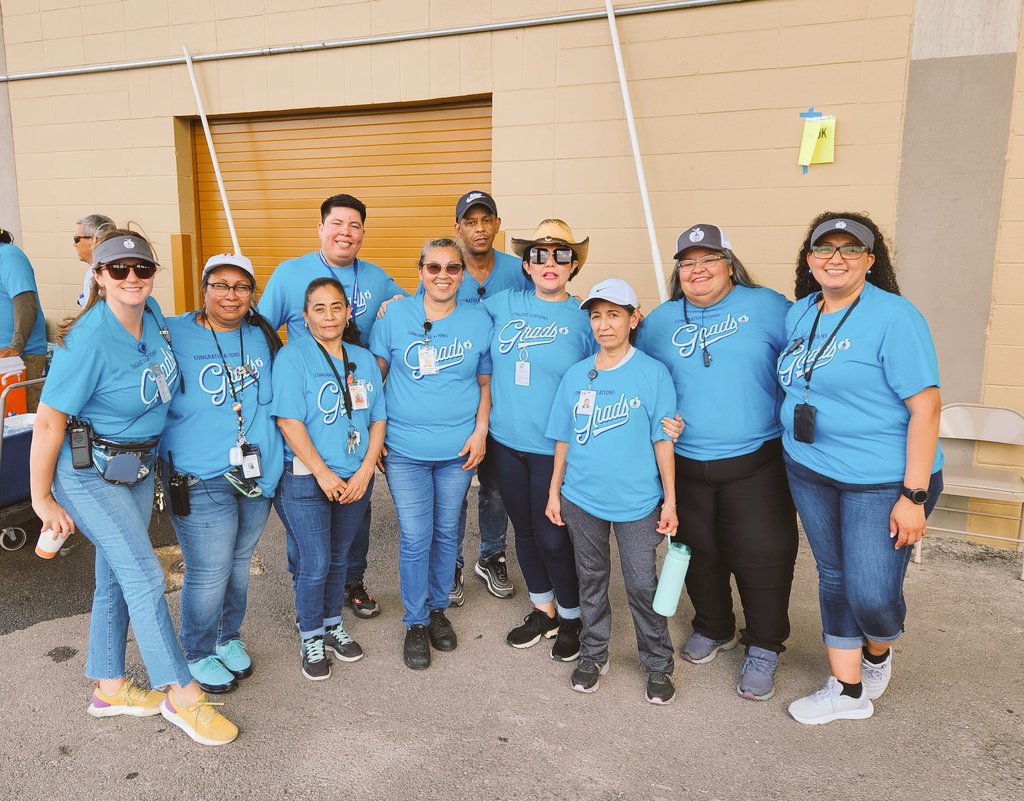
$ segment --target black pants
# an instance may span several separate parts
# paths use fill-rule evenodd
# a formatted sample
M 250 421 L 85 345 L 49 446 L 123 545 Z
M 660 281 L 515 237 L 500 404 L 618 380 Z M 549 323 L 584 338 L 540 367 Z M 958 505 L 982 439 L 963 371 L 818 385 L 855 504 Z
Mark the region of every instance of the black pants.
M 798 543 L 795 509 L 787 481 L 780 440 L 770 440 L 751 454 L 727 459 L 699 461 L 676 455 L 676 489 L 680 523 L 677 539 L 692 547 L 692 555 L 686 579 L 687 591 L 695 610 L 693 630 L 711 639 L 720 640 L 731 638 L 736 628 L 729 575 L 735 576 L 746 625 L 740 632 L 742 644 L 781 653 L 790 632 L 788 609 Z

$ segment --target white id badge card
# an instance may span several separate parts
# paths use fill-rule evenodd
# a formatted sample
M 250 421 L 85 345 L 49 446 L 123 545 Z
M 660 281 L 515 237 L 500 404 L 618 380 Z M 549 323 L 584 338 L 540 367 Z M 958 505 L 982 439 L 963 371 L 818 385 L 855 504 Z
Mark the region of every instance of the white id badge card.
M 432 375 L 438 373 L 437 362 L 437 351 L 433 346 L 425 345 L 420 345 L 418 349 L 419 368 L 422 375 Z
M 367 387 L 364 380 L 356 380 L 349 387 L 353 410 L 365 410 L 369 408 Z
M 520 386 L 530 386 L 530 363 L 525 361 L 517 361 L 515 368 L 515 385 Z
M 593 414 L 597 391 L 593 390 L 581 390 L 576 410 L 578 414 L 587 415 Z
M 312 475 L 312 471 L 296 456 L 293 460 L 293 475 L 300 476 Z
M 161 402 L 166 403 L 171 402 L 171 394 L 168 383 L 161 366 L 155 365 L 152 369 Z

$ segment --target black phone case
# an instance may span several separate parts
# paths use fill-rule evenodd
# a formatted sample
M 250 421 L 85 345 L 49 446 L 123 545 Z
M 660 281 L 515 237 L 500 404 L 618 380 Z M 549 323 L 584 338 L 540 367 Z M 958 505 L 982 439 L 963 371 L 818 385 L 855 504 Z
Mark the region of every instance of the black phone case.
M 797 441 L 807 443 L 813 443 L 814 437 L 816 410 L 814 406 L 804 403 L 795 406 L 794 411 L 794 436 Z

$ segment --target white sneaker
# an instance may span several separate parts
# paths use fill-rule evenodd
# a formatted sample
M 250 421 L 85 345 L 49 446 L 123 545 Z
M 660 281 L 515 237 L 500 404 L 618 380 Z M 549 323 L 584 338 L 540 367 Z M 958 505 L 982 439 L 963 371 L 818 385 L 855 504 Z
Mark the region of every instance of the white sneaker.
M 891 646 L 886 660 L 880 664 L 874 664 L 862 657 L 861 669 L 862 681 L 864 692 L 869 699 L 874 700 L 880 697 L 885 691 L 890 681 L 891 677 L 893 658 L 893 650 Z
M 787 710 L 796 721 L 805 724 L 824 724 L 839 719 L 866 719 L 873 715 L 873 705 L 866 692 L 862 692 L 860 699 L 842 695 L 842 685 L 834 676 L 830 676 L 822 689 L 815 693 L 792 702 Z

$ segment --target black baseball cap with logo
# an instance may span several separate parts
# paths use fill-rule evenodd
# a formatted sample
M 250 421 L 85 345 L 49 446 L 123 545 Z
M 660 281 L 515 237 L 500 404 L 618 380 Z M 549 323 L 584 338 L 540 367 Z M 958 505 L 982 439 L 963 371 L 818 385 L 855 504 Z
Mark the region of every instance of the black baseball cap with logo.
M 462 196 L 458 201 L 456 205 L 455 216 L 458 223 L 467 213 L 471 207 L 478 205 L 482 206 L 497 216 L 498 213 L 495 201 L 489 194 L 480 190 L 472 190 Z

